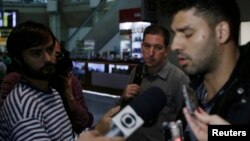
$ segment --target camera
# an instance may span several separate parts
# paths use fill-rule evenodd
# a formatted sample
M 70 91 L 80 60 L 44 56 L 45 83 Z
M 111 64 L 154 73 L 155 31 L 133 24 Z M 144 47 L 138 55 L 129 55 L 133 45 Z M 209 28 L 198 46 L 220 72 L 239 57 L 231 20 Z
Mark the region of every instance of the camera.
M 166 121 L 162 123 L 163 131 L 165 137 L 165 141 L 184 141 L 183 130 L 182 124 L 181 120 L 176 120 L 178 121 L 172 121 L 166 122 Z

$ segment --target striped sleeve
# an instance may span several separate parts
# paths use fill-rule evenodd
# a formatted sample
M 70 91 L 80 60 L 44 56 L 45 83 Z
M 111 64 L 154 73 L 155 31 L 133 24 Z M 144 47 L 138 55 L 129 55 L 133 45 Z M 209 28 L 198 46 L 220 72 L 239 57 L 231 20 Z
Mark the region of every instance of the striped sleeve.
M 47 133 L 43 125 L 42 127 L 38 120 L 32 119 L 24 119 L 20 121 L 14 126 L 10 136 L 10 140 L 20 141 L 29 140 L 37 140 L 35 141 L 41 140 L 46 141 L 50 141 L 50 138 Z
M 51 140 L 55 141 L 60 140 L 71 140 L 74 136 L 73 130 L 67 114 L 64 108 L 60 95 L 53 88 L 51 92 L 46 93 L 35 89 L 31 87 L 24 84 L 19 83 L 12 91 L 5 100 L 1 108 L 0 113 L 0 141 L 2 137 L 3 141 L 14 140 L 46 140 L 44 141 Z

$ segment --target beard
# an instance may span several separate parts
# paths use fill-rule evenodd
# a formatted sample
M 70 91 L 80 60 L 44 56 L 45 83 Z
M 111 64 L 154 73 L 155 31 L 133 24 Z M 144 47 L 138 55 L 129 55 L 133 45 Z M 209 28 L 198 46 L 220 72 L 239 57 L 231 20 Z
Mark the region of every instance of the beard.
M 33 79 L 42 80 L 48 80 L 52 78 L 50 77 L 53 77 L 55 73 L 55 71 L 56 65 L 53 63 L 48 62 L 48 64 L 47 62 L 44 66 L 37 70 L 35 70 L 31 67 L 28 65 L 24 63 L 23 64 L 22 70 L 25 75 Z

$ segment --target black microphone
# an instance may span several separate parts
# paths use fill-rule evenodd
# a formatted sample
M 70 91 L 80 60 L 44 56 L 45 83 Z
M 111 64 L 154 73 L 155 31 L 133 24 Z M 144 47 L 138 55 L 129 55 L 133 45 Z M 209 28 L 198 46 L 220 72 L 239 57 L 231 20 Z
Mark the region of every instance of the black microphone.
M 120 136 L 126 138 L 128 137 L 140 127 L 143 126 L 152 126 L 155 122 L 156 121 L 159 114 L 163 108 L 166 104 L 167 99 L 165 93 L 164 95 L 164 91 L 157 87 L 151 87 L 144 92 L 139 95 L 132 101 L 126 106 L 117 114 L 112 118 L 112 121 L 111 130 L 105 135 L 109 137 Z

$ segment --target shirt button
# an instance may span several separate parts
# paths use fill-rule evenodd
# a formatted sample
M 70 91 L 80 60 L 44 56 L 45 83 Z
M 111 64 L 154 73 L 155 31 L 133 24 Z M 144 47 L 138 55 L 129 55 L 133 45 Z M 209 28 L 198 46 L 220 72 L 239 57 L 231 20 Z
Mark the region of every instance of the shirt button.
M 241 99 L 241 103 L 247 103 L 247 100 L 245 99 Z
M 237 91 L 238 94 L 243 94 L 244 93 L 244 89 L 242 88 L 238 88 Z

